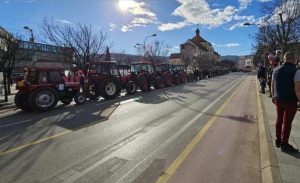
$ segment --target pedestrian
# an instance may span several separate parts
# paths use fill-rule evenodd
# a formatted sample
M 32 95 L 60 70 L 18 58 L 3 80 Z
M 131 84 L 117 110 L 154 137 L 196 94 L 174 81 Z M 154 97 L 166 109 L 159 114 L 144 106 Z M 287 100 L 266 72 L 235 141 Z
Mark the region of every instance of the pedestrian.
M 278 65 L 282 65 L 284 61 L 283 61 L 282 57 L 282 53 L 281 50 L 276 50 L 275 55 L 275 61 L 278 63 L 280 64 Z
M 266 69 L 260 62 L 259 65 L 257 76 L 258 80 L 259 80 L 261 89 L 260 92 L 264 94 L 265 93 L 266 81 Z
M 271 82 L 274 69 L 277 67 L 278 63 L 277 61 L 276 63 L 275 56 L 271 53 L 270 52 L 268 58 L 270 67 L 269 68 L 267 74 L 267 84 L 269 88 L 269 97 L 272 98 L 271 87 Z
M 276 106 L 277 117 L 275 127 L 276 134 L 276 138 L 275 143 L 276 147 L 280 147 L 282 151 L 291 152 L 298 152 L 298 150 L 288 143 L 292 125 L 293 120 L 297 110 L 297 103 L 300 98 L 300 73 L 295 74 L 297 73 L 295 55 L 289 52 L 284 55 L 284 63 L 280 66 L 274 69 L 273 73 L 272 86 L 272 97 L 273 95 L 272 101 Z

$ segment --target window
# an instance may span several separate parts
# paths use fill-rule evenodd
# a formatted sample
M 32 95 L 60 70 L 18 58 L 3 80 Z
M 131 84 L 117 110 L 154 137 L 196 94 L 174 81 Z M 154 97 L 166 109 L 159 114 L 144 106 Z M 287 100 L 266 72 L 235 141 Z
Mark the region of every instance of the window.
M 110 71 L 111 75 L 118 76 L 119 74 L 117 66 L 114 64 L 110 64 Z
M 142 68 L 141 69 L 141 65 L 132 65 L 131 68 L 131 72 L 140 72 Z
M 61 75 L 59 71 L 49 71 L 49 82 L 52 83 L 62 83 L 63 82 L 62 79 Z
M 39 78 L 38 83 L 41 84 L 47 84 L 48 83 L 47 72 L 45 71 L 40 71 L 39 74 Z
M 152 65 L 148 64 L 147 67 L 147 69 L 149 73 L 153 73 L 153 69 Z

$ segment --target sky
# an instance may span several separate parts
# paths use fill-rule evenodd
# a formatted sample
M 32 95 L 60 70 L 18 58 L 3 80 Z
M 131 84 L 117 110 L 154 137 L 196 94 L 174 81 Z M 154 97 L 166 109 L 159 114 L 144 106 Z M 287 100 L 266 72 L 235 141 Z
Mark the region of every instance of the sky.
M 148 37 L 146 44 L 150 44 L 157 40 L 171 47 L 170 53 L 180 52 L 180 45 L 193 37 L 197 26 L 200 30 L 200 34 L 204 39 L 213 44 L 214 49 L 221 55 L 247 55 L 252 53 L 252 47 L 253 37 L 258 28 L 254 25 L 250 26 L 242 26 L 246 22 L 253 24 L 257 23 L 260 18 L 264 16 L 261 12 L 262 6 L 273 0 L 0 0 L 0 26 L 16 34 L 22 35 L 23 39 L 28 40 L 30 33 L 22 27 L 27 26 L 32 29 L 36 42 L 44 40 L 40 35 L 40 27 L 44 18 L 49 18 L 62 25 L 66 24 L 75 25 L 79 23 L 91 25 L 95 31 L 103 30 L 109 35 L 109 39 L 106 43 L 112 46 L 111 52 L 124 52 L 130 54 L 137 54 L 134 45 L 137 43 L 143 44 L 146 37 L 153 34 L 157 34 L 157 37 Z

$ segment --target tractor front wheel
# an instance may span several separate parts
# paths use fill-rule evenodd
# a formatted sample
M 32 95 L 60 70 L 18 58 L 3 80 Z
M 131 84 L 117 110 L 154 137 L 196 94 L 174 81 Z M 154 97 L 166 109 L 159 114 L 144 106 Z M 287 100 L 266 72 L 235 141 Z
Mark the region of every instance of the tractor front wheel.
M 136 93 L 137 87 L 134 81 L 130 81 L 127 83 L 126 90 L 128 95 L 132 95 Z
M 18 91 L 15 96 L 14 101 L 16 106 L 24 111 L 32 111 L 32 110 L 28 104 L 27 99 L 27 93 L 20 91 Z
M 74 99 L 70 98 L 65 98 L 61 99 L 61 102 L 66 105 L 69 105 L 72 101 Z
M 74 100 L 76 104 L 81 105 L 79 104 L 84 104 L 86 100 L 86 96 L 82 93 L 76 93 L 74 97 Z

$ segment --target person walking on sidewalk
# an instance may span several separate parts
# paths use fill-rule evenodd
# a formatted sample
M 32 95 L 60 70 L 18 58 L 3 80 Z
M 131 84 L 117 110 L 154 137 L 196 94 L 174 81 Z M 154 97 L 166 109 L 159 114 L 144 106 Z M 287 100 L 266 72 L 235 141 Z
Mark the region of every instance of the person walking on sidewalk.
M 270 66 L 267 73 L 267 84 L 269 88 L 269 97 L 272 98 L 271 88 L 271 84 L 273 72 L 276 67 L 277 67 L 278 63 L 278 61 L 277 63 L 274 56 L 271 52 L 268 57 L 269 62 Z
M 284 55 L 284 63 L 273 71 L 272 84 L 271 82 L 272 88 L 272 97 L 273 95 L 272 101 L 276 106 L 277 118 L 275 127 L 276 133 L 276 138 L 275 143 L 276 147 L 280 147 L 282 151 L 293 152 L 298 152 L 298 150 L 288 143 L 292 125 L 293 120 L 297 110 L 297 103 L 300 98 L 299 89 L 298 85 L 300 81 L 300 73 L 296 74 L 297 69 L 296 68 L 296 56 L 292 53 L 289 52 Z M 299 98 L 297 98 L 296 93 L 298 92 Z
M 257 75 L 258 81 L 259 79 L 261 89 L 260 92 L 264 94 L 265 93 L 266 81 L 266 69 L 263 65 L 262 67 L 262 64 L 259 64 L 259 66 Z

